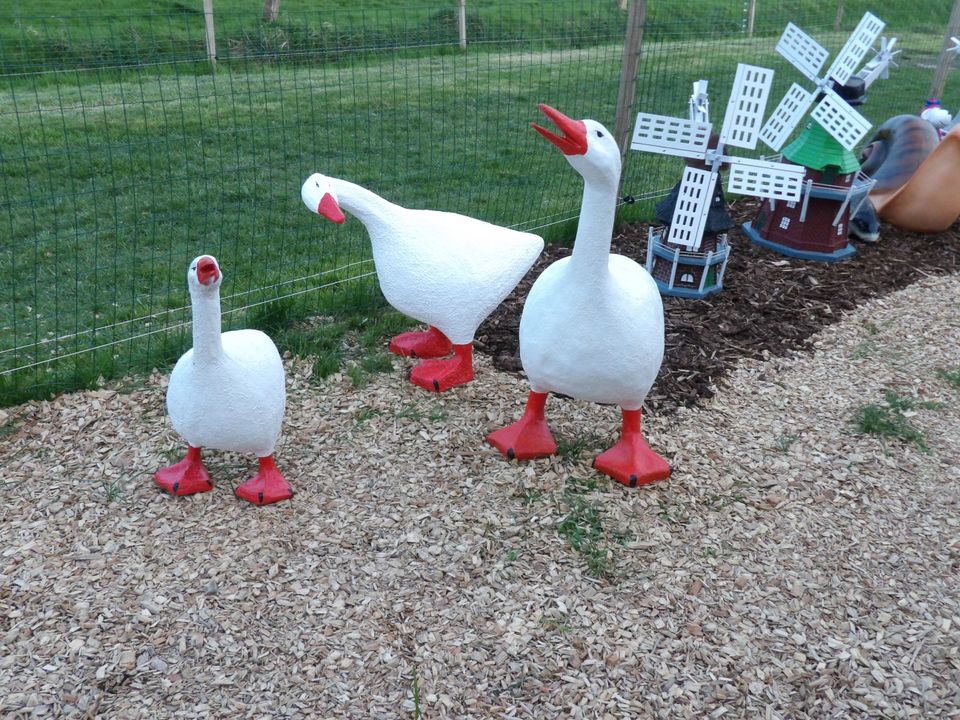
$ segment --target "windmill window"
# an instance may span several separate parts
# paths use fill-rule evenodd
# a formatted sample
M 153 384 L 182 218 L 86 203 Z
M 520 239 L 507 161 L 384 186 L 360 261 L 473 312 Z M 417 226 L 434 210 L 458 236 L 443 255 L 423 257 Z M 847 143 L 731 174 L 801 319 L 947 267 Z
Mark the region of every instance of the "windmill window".
M 791 209 L 794 209 L 796 206 L 796 202 L 795 202 L 792 201 L 787 203 L 787 207 Z
M 843 223 L 839 223 L 837 227 L 837 235 L 841 237 L 844 233 L 844 228 Z
M 790 222 L 790 218 L 788 217 L 783 217 L 780 222 L 779 227 L 781 229 L 785 230 L 789 228 Z
M 695 281 L 692 273 L 687 272 L 682 274 L 681 279 L 681 283 L 690 284 L 694 284 Z

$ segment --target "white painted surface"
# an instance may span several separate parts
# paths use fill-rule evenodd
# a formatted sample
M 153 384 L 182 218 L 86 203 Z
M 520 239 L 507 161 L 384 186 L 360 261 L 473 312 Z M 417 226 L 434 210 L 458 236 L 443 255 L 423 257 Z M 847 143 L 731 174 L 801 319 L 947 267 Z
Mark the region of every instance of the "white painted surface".
M 399 311 L 421 322 L 437 327 L 456 345 L 471 343 L 478 326 L 512 290 L 532 265 L 542 250 L 544 241 L 537 235 L 512 230 L 454 213 L 402 208 L 355 184 L 316 173 L 308 178 L 302 188 L 302 199 L 314 213 L 325 193 L 331 193 L 342 208 L 356 216 L 365 226 L 371 239 L 374 260 L 381 288 L 387 301 Z
M 621 405 L 626 410 L 639 410 L 660 368 L 664 347 L 664 323 L 661 299 L 656 284 L 644 268 L 631 259 L 609 253 L 620 172 L 620 154 L 611 134 L 601 124 L 586 119 L 588 150 L 584 155 L 566 155 L 567 159 L 585 180 L 581 214 L 573 254 L 552 264 L 536 281 L 525 303 L 520 325 L 520 354 L 533 391 L 562 393 L 584 400 Z
M 188 284 L 192 301 L 194 346 L 181 357 L 171 374 L 167 395 L 167 407 L 173 426 L 191 446 L 256 454 L 259 458 L 271 455 L 280 433 L 285 407 L 285 373 L 277 348 L 268 336 L 257 330 L 247 329 L 221 333 L 219 290 L 223 275 L 208 285 L 201 285 L 197 278 L 196 266 L 202 255 L 192 262 L 188 274 Z

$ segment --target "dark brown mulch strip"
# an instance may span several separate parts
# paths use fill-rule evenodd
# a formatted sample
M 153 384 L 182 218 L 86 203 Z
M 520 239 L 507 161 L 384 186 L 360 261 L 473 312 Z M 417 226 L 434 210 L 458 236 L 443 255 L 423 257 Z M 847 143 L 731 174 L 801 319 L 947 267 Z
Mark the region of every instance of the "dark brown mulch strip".
M 808 347 L 810 336 L 867 300 L 901 289 L 925 276 L 960 272 L 960 225 L 935 235 L 917 235 L 884 224 L 879 244 L 855 243 L 858 253 L 842 263 L 822 263 L 792 259 L 754 245 L 739 229 L 739 224 L 754 217 L 758 203 L 750 200 L 734 204 L 730 210 L 738 224 L 729 237 L 733 248 L 721 292 L 700 301 L 663 297 L 666 322 L 666 351 L 661 371 L 646 403 L 653 409 L 666 413 L 681 405 L 691 406 L 714 395 L 714 385 L 743 357 L 779 356 Z M 479 328 L 475 342 L 477 349 L 492 357 L 496 368 L 514 373 L 522 369 L 518 348 L 518 331 L 523 302 L 534 280 L 549 264 L 571 253 L 571 248 L 551 244 L 514 291 Z M 612 250 L 644 264 L 648 224 L 638 224 L 625 227 L 612 240 Z

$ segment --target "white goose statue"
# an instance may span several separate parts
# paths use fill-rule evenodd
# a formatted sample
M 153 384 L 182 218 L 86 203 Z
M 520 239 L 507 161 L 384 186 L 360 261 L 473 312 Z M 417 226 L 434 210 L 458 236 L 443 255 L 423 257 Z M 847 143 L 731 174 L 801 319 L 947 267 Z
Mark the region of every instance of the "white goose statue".
M 308 208 L 340 225 L 346 219 L 340 207 L 357 216 L 366 228 L 371 239 L 375 267 L 384 296 L 395 309 L 429 326 L 428 331 L 403 333 L 391 339 L 390 348 L 393 353 L 425 359 L 411 370 L 411 383 L 438 393 L 473 379 L 472 343 L 477 327 L 513 289 L 537 258 L 543 247 L 543 238 L 453 213 L 400 207 L 353 183 L 315 173 L 304 182 L 300 195 Z
M 630 259 L 610 252 L 621 166 L 620 150 L 611 133 L 595 120 L 573 120 L 543 103 L 539 108 L 562 131 L 560 136 L 534 123 L 533 127 L 565 154 L 568 161 L 583 178 L 585 184 L 578 228 L 572 255 L 553 263 L 537 278 L 525 302 L 519 329 L 520 357 L 532 389 L 522 419 L 487 436 L 487 440 L 509 458 L 526 459 L 554 454 L 557 450 L 543 411 L 550 391 L 597 403 L 620 405 L 624 422 L 619 443 L 594 459 L 594 468 L 631 487 L 664 479 L 670 475 L 669 464 L 649 448 L 641 432 L 641 406 L 660 368 L 664 349 L 664 320 L 661 298 L 656 284 L 644 268 Z
M 201 447 L 255 454 L 259 457 L 259 473 L 235 489 L 237 497 L 261 505 L 291 498 L 294 492 L 276 466 L 273 457 L 274 447 L 279 436 L 285 408 L 285 372 L 277 348 L 268 336 L 258 330 L 246 329 L 221 333 L 220 288 L 223 276 L 215 257 L 202 254 L 190 264 L 187 276 L 192 305 L 193 347 L 180 358 L 171 373 L 167 394 L 167 408 L 173 426 L 189 445 L 184 460 L 156 472 L 154 479 L 160 487 L 175 495 L 187 495 L 211 490 L 213 485 L 201 459 Z

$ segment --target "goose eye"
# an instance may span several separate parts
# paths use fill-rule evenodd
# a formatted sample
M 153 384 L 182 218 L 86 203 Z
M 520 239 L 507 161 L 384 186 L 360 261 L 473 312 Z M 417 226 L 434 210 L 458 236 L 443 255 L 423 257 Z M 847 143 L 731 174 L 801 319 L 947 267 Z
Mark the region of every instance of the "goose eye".
M 604 137 L 603 133 L 600 131 L 596 131 L 596 135 L 599 139 L 600 138 Z

